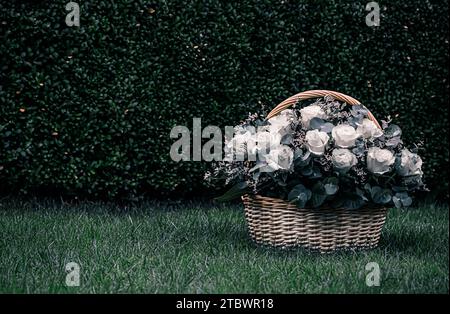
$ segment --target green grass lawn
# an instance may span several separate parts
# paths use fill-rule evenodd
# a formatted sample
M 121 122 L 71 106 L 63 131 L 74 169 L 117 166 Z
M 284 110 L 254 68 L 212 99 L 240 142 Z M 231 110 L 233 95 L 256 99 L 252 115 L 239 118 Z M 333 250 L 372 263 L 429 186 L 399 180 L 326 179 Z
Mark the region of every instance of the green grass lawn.
M 243 211 L 239 206 L 184 205 L 182 209 L 164 209 L 156 205 L 144 205 L 132 210 L 94 203 L 83 203 L 79 205 L 67 205 L 48 202 L 27 202 L 0 200 L 0 292 L 5 293 L 271 293 L 449 293 L 449 208 L 430 206 L 405 210 L 390 210 L 379 248 L 363 252 L 345 252 L 326 255 L 298 250 L 283 251 L 259 247 L 253 244 L 247 235 Z M 76 261 L 81 267 L 80 287 L 66 287 L 65 264 Z M 379 287 L 368 287 L 365 283 L 366 274 L 365 265 L 369 262 L 377 262 L 381 270 L 381 283 Z

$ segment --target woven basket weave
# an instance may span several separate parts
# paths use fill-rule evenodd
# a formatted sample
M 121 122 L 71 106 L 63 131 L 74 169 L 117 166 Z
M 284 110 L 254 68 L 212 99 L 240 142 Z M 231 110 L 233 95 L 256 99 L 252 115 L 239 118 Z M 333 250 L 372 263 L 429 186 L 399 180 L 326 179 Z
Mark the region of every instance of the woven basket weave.
M 387 208 L 364 208 L 356 210 L 323 208 L 317 209 L 300 209 L 295 205 L 280 199 L 255 195 L 245 195 L 242 199 L 244 204 L 246 221 L 251 238 L 257 243 L 278 247 L 302 247 L 323 252 L 328 252 L 345 249 L 354 249 L 373 248 L 377 246 L 380 238 L 381 231 L 385 221 L 387 212 Z M 313 90 L 294 95 L 282 102 L 269 113 L 266 120 L 301 100 L 322 97 L 329 95 L 350 105 L 360 104 L 357 100 L 351 97 L 337 92 L 324 90 Z M 369 117 L 377 126 L 381 128 L 373 115 L 369 111 Z

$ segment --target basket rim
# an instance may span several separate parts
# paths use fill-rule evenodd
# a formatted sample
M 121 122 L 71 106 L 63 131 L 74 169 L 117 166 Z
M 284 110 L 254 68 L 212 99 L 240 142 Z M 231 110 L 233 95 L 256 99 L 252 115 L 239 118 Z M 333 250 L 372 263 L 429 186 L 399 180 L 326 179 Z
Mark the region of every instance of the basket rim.
M 360 101 L 352 97 L 342 93 L 330 90 L 308 90 L 296 94 L 291 96 L 280 103 L 274 108 L 270 112 L 266 117 L 266 121 L 267 120 L 300 101 L 314 98 L 318 98 L 327 96 L 331 96 L 336 99 L 346 103 L 350 105 L 362 105 Z M 368 118 L 373 121 L 380 130 L 383 129 L 373 114 L 364 106 L 368 111 Z
M 316 211 L 318 212 L 323 211 L 341 211 L 343 210 L 355 212 L 367 210 L 387 210 L 391 207 L 382 205 L 376 206 L 372 204 L 356 209 L 352 209 L 341 207 L 334 208 L 330 206 L 323 206 L 315 208 L 309 207 L 297 207 L 293 204 L 285 200 L 278 198 L 271 197 L 258 194 L 246 194 L 240 197 L 244 203 L 248 199 L 256 200 L 257 201 L 261 201 L 265 200 L 267 201 L 285 205 L 294 205 L 297 210 Z

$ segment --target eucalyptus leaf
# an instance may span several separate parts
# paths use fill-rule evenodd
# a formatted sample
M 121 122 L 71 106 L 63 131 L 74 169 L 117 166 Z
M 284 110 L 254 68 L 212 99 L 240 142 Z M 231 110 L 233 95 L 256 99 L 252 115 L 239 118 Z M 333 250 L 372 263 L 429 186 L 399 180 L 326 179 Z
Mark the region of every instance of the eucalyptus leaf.
M 218 202 L 223 202 L 235 199 L 239 197 L 248 193 L 248 187 L 247 182 L 243 181 L 238 183 L 237 183 L 233 186 L 225 193 L 221 196 L 215 198 L 215 200 L 220 201 Z
M 294 165 L 297 167 L 303 167 L 308 166 L 311 160 L 311 155 L 309 151 L 307 151 L 303 154 L 302 150 L 297 148 L 294 154 Z
M 367 197 L 365 195 L 364 191 L 358 188 L 355 188 L 355 192 L 357 196 L 358 195 L 363 201 L 368 201 Z
M 259 119 L 258 119 L 254 121 L 255 126 L 257 127 L 267 125 L 268 123 L 267 121 Z
M 400 144 L 402 144 L 403 143 L 400 137 L 401 136 L 396 136 L 391 138 L 386 141 L 386 146 L 395 148 L 396 147 Z
M 359 116 L 355 117 L 350 117 L 348 120 L 348 124 L 355 128 L 357 128 L 358 125 L 361 124 L 364 117 L 365 116 Z
M 310 151 L 308 151 L 310 150 L 306 151 L 302 158 L 302 160 L 307 161 L 310 159 L 311 155 Z
M 371 190 L 371 197 L 374 202 L 378 204 L 386 204 L 390 202 L 392 198 L 392 194 L 390 189 L 384 189 L 378 186 L 374 186 Z
M 398 125 L 394 124 L 390 124 L 384 131 L 384 135 L 388 138 L 400 137 L 402 135 L 402 131 L 400 127 Z
M 321 128 L 325 123 L 326 122 L 322 119 L 317 117 L 315 117 L 310 120 L 310 128 L 312 129 L 316 129 L 320 130 Z
M 302 149 L 297 147 L 294 150 L 294 160 L 295 160 L 302 157 L 304 154 Z
M 316 194 L 321 194 L 326 195 L 324 184 L 320 181 L 318 181 L 313 185 L 312 192 Z
M 397 192 L 392 198 L 392 199 L 394 203 L 397 208 L 406 207 L 410 206 L 412 203 L 412 199 L 408 194 L 407 192 Z
M 408 190 L 407 187 L 403 186 L 393 186 L 392 189 L 394 192 L 403 192 Z
M 343 208 L 352 209 L 358 209 L 362 207 L 365 203 L 364 199 L 359 195 L 357 194 L 345 194 L 343 197 L 342 202 L 342 206 Z
M 407 176 L 402 178 L 402 181 L 404 185 L 407 190 L 413 189 L 423 185 L 422 178 L 420 175 L 414 175 L 410 176 Z
M 365 148 L 360 146 L 357 146 L 353 148 L 352 151 L 355 155 L 359 157 L 360 156 L 362 156 L 365 152 Z
M 301 172 L 302 175 L 307 176 L 307 177 L 312 175 L 313 173 L 313 168 L 312 166 L 308 166 L 303 168 L 302 168 L 300 172 Z
M 400 208 L 402 207 L 402 203 L 400 199 L 398 197 L 394 196 L 393 197 L 392 199 L 394 204 L 396 208 Z
M 312 192 L 311 202 L 313 207 L 316 208 L 322 205 L 326 199 L 328 195 L 327 196 L 326 190 L 324 184 L 320 181 L 313 185 Z
M 324 185 L 325 189 L 327 195 L 332 195 L 336 194 L 339 188 L 337 185 L 330 184 L 326 184 Z
M 332 195 L 336 194 L 339 189 L 339 182 L 338 178 L 334 177 L 330 177 L 328 178 L 327 178 L 323 181 L 325 193 L 328 195 Z
M 249 172 L 253 172 L 258 170 L 262 167 L 266 166 L 267 164 L 266 162 L 258 161 L 255 166 L 250 169 L 249 168 Z
M 311 202 L 313 207 L 316 208 L 322 205 L 326 199 L 327 197 L 327 195 L 321 194 L 313 193 L 311 198 Z
M 309 176 L 310 179 L 317 179 L 322 177 L 322 174 L 319 168 L 318 167 L 314 167 L 312 168 L 312 172 Z
M 289 192 L 288 197 L 288 201 L 293 203 L 297 203 L 297 206 L 302 207 L 304 207 L 307 201 L 311 198 L 312 192 L 303 185 L 301 184 L 297 184 L 299 185 L 294 186 L 292 190 Z
M 361 105 L 352 105 L 350 111 L 351 115 L 355 117 L 366 116 L 368 115 L 368 109 Z
M 274 177 L 274 178 L 278 185 L 282 186 L 286 186 L 287 185 L 286 181 L 288 176 L 288 174 L 287 172 L 283 172 L 281 173 L 280 174 L 280 175 Z
M 325 123 L 321 126 L 320 131 L 328 133 L 331 133 L 333 128 L 334 128 L 334 125 L 332 123 L 328 122 Z
M 402 199 L 403 206 L 408 207 L 411 205 L 412 205 L 412 199 L 411 197 L 407 197 L 407 198 Z
M 293 139 L 293 135 L 289 133 L 287 134 L 285 134 L 281 139 L 280 143 L 285 145 L 289 145 L 292 144 Z

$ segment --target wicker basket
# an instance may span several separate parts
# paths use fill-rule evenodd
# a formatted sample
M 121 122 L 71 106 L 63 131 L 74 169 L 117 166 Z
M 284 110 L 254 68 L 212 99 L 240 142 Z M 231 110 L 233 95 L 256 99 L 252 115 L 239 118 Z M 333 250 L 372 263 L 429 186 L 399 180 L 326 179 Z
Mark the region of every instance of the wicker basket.
M 323 208 L 317 209 L 300 209 L 295 205 L 280 199 L 255 195 L 246 195 L 242 198 L 245 209 L 245 215 L 250 235 L 256 243 L 279 247 L 302 247 L 323 252 L 327 252 L 345 249 L 354 249 L 373 248 L 377 246 L 386 217 L 387 208 L 364 208 L 356 210 Z M 267 119 L 277 114 L 300 100 L 322 97 L 329 95 L 350 105 L 360 104 L 357 100 L 349 96 L 336 92 L 324 90 L 313 90 L 294 95 L 278 105 L 268 114 Z M 381 128 L 373 115 L 369 111 L 369 117 L 377 126 Z

